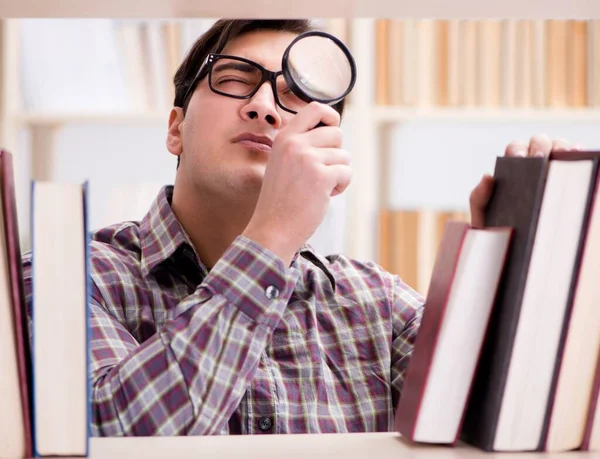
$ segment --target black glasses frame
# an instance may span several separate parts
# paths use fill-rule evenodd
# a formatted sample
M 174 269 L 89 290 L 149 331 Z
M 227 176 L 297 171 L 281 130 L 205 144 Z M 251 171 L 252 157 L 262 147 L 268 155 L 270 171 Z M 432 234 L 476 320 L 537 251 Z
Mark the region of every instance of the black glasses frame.
M 297 111 L 291 109 L 284 106 L 281 102 L 277 93 L 276 80 L 278 76 L 283 75 L 282 71 L 273 72 L 265 68 L 259 64 L 251 60 L 242 57 L 230 55 L 210 53 L 200 68 L 197 74 L 188 88 L 182 100 L 182 106 L 184 106 L 188 98 L 200 81 L 208 74 L 209 78 L 209 86 L 212 91 L 217 94 L 237 99 L 249 99 L 255 95 L 265 82 L 270 82 L 275 101 L 280 108 L 292 114 L 297 114 Z M 224 58 L 231 59 L 243 62 L 254 66 L 262 72 L 261 79 L 254 89 L 248 95 L 242 96 L 238 96 L 220 91 L 213 87 L 212 82 L 212 68 L 217 61 Z

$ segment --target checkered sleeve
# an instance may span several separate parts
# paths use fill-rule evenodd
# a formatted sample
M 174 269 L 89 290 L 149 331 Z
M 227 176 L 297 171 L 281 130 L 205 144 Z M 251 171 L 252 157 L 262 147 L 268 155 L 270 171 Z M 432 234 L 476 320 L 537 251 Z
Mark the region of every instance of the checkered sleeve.
M 92 434 L 98 436 L 206 435 L 218 433 L 223 429 L 242 398 L 272 331 L 279 322 L 299 274 L 293 269 L 285 268 L 281 260 L 248 239 L 241 236 L 234 241 L 195 292 L 177 305 L 175 316 L 158 333 L 140 345 L 122 324 L 109 314 L 101 302 L 109 299 L 94 300 L 91 305 Z
M 396 406 L 400 397 L 406 371 L 412 352 L 413 347 L 418 331 L 422 316 L 424 300 L 422 296 L 402 281 L 398 276 L 394 276 L 391 297 L 392 319 L 393 336 L 392 340 L 391 377 L 393 406 Z

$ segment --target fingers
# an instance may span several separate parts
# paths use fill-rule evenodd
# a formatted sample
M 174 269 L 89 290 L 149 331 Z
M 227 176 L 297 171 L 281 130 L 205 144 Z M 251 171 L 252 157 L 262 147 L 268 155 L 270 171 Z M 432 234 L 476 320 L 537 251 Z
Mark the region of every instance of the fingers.
M 343 138 L 343 130 L 339 127 L 326 126 L 307 132 L 304 136 L 313 147 L 321 148 L 325 147 L 338 148 L 342 148 Z
M 480 228 L 484 228 L 484 221 L 485 209 L 491 197 L 493 191 L 494 181 L 490 175 L 486 174 L 482 178 L 477 186 L 473 190 L 470 195 L 470 201 L 471 223 L 472 227 Z
M 527 156 L 528 152 L 528 146 L 526 142 L 521 140 L 514 140 L 507 145 L 505 152 L 505 156 L 510 156 L 523 157 Z
M 571 150 L 571 146 L 568 142 L 567 140 L 561 138 L 553 140 L 552 145 L 552 150 L 555 151 L 567 151 Z
M 557 138 L 553 140 L 546 134 L 538 134 L 531 137 L 528 143 L 522 140 L 515 140 L 508 144 L 505 151 L 505 156 L 530 157 L 540 157 L 547 156 L 553 151 L 572 151 L 581 150 L 583 147 L 579 144 L 572 145 L 565 139 L 561 138 Z
M 321 148 L 314 150 L 314 154 L 318 156 L 319 160 L 325 165 L 329 166 L 339 164 L 348 166 L 351 162 L 351 157 L 350 153 L 345 150 L 337 148 Z
M 321 122 L 328 126 L 340 126 L 340 114 L 334 109 L 327 105 L 315 102 L 312 102 L 297 113 L 287 127 L 287 132 L 303 133 L 314 129 Z
M 352 170 L 350 166 L 339 164 L 328 166 L 328 173 L 331 173 L 332 180 L 335 184 L 332 191 L 331 195 L 332 197 L 340 194 L 346 190 L 349 185 L 351 181 L 352 175 Z
M 528 156 L 535 157 L 541 157 L 549 155 L 553 147 L 553 142 L 548 135 L 544 134 L 538 134 L 531 137 L 528 148 Z

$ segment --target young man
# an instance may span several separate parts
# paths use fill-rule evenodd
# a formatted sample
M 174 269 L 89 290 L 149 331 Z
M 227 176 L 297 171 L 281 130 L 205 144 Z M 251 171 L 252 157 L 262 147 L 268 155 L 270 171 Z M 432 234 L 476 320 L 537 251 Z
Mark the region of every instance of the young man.
M 276 85 L 260 80 L 263 68 L 278 72 L 282 54 L 294 37 L 310 28 L 306 21 L 220 21 L 197 42 L 175 76 L 176 98 L 169 120 L 167 149 L 179 159 L 174 187 L 164 187 L 141 223 L 127 222 L 96 231 L 92 245 L 91 361 L 93 434 L 99 436 L 349 432 L 386 431 L 393 427 L 393 415 L 420 320 L 423 299 L 400 279 L 371 263 L 362 263 L 341 255 L 322 257 L 305 244 L 323 218 L 331 196 L 343 192 L 351 181 L 350 155 L 341 148 L 340 114 L 343 104 L 335 108 L 301 102 L 288 92 L 279 78 Z M 491 189 L 491 178 L 486 176 L 471 195 L 472 222 L 479 226 Z M 541 136 L 527 144 L 511 143 L 506 154 L 547 153 L 553 144 Z M 209 53 L 241 57 L 257 64 L 222 58 L 203 66 Z M 25 256 L 26 286 L 30 298 L 30 258 Z M 313 128 L 322 120 L 326 127 Z

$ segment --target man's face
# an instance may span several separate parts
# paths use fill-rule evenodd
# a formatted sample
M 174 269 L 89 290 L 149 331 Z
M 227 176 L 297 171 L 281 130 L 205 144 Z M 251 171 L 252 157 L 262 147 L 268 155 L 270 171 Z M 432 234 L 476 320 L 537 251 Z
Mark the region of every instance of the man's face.
M 237 199 L 258 195 L 271 148 L 260 141 L 238 140 L 246 134 L 262 136 L 267 143 L 272 142 L 280 130 L 295 116 L 277 107 L 270 83 L 264 83 L 251 99 L 237 99 L 217 94 L 210 89 L 207 76 L 198 85 L 190 100 L 187 112 L 181 127 L 182 155 L 179 173 L 186 174 L 186 180 L 203 195 L 221 196 L 225 194 Z M 273 71 L 281 71 L 281 61 L 284 51 L 296 35 L 278 31 L 254 31 L 238 37 L 229 43 L 221 53 L 247 58 Z

